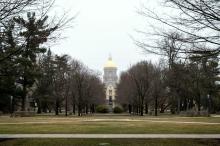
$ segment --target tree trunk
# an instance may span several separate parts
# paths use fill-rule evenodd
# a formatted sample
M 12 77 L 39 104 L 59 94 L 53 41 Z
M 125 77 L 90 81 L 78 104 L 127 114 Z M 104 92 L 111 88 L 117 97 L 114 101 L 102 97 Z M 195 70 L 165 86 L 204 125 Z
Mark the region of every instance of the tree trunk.
M 21 111 L 25 111 L 26 109 L 26 98 L 27 90 L 26 83 L 26 79 L 24 76 L 24 81 L 22 95 L 22 104 Z
M 140 115 L 143 116 L 144 110 L 144 108 L 143 103 L 140 107 Z
M 67 102 L 68 104 L 67 97 L 66 95 L 65 100 L 66 98 L 65 103 L 65 116 L 69 115 L 67 113 L 68 107 Z
M 178 97 L 177 102 L 177 113 L 180 114 L 180 97 Z
M 138 116 L 139 112 L 139 108 L 140 107 L 136 106 L 136 113 Z
M 39 114 L 41 114 L 41 108 L 38 107 L 37 112 Z
M 93 104 L 92 107 L 92 112 L 95 113 L 95 104 Z
M 59 108 L 59 112 L 62 113 L 62 109 L 60 105 Z
M 145 114 L 148 114 L 148 105 L 149 104 L 145 103 Z
M 59 101 L 60 100 L 56 99 L 56 101 L 55 105 L 56 103 L 55 108 L 55 115 L 59 115 Z
M 90 112 L 93 113 L 93 104 L 91 104 L 90 107 Z
M 81 104 L 78 104 L 78 116 L 81 116 L 82 112 L 81 114 L 82 111 L 81 106 Z
M 43 106 L 43 112 L 46 113 L 47 113 L 47 107 L 45 106 Z
M 194 105 L 193 100 L 194 99 L 190 99 L 189 104 L 189 109 L 192 109 Z
M 158 99 L 156 95 L 155 98 L 155 116 L 159 115 L 157 114 L 158 104 Z
M 201 106 L 201 102 L 200 93 L 197 93 L 197 96 L 195 100 L 196 104 L 195 106 L 197 111 L 197 114 L 200 114 Z
M 90 113 L 93 113 L 93 104 L 90 104 Z
M 143 116 L 144 114 L 144 97 L 139 98 L 141 99 L 140 111 L 140 115 Z
M 160 113 L 164 113 L 165 109 L 165 105 L 163 103 L 160 107 Z
M 86 104 L 85 107 L 85 113 L 88 114 L 88 104 Z
M 133 113 L 132 112 L 132 107 L 129 103 L 128 109 L 129 107 L 129 114 Z
M 38 98 L 37 101 L 37 105 L 38 109 L 37 110 L 37 114 L 41 114 L 42 110 L 41 112 L 41 104 Z
M 72 108 L 73 112 L 74 116 L 75 114 L 75 107 L 76 109 L 75 104 L 73 104 L 73 110 Z
M 201 109 L 201 98 L 199 93 L 198 100 L 198 110 L 200 113 Z
M 186 111 L 190 110 L 189 109 L 190 100 L 187 98 L 187 99 L 186 103 L 187 101 L 186 106 Z

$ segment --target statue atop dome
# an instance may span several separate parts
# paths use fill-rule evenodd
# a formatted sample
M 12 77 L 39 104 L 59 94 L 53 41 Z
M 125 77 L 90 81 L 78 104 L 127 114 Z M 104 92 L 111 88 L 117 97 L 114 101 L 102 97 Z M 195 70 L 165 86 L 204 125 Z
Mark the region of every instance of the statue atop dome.
M 104 66 L 104 68 L 117 68 L 117 65 L 113 62 L 112 57 L 110 54 L 108 60 Z

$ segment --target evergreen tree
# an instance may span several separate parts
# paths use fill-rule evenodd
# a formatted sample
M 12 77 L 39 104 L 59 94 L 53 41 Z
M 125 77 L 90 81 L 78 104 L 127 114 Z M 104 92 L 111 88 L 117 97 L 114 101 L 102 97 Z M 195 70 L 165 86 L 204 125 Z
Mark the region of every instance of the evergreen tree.
M 36 84 L 37 88 L 35 92 L 34 93 L 34 98 L 37 103 L 38 109 L 37 113 L 46 112 L 47 112 L 47 110 L 51 111 L 53 107 L 54 100 L 53 99 L 53 80 L 55 72 L 54 67 L 54 62 L 52 54 L 50 48 L 47 52 L 47 54 L 42 56 L 42 60 L 41 58 L 39 62 L 40 72 L 40 77 L 37 81 Z
M 22 86 L 22 96 L 21 94 L 22 105 L 21 110 L 26 110 L 25 105 L 28 92 L 29 92 L 28 89 L 32 87 L 35 82 L 37 77 L 39 77 L 39 68 L 37 62 L 37 55 L 45 52 L 47 50 L 41 45 L 48 41 L 48 38 L 54 30 L 55 31 L 58 27 L 56 26 L 51 28 L 47 23 L 47 21 L 48 17 L 46 16 L 40 19 L 36 19 L 35 13 L 27 13 L 27 20 L 21 17 L 14 18 L 13 20 L 17 26 L 21 28 L 21 30 L 19 33 L 20 39 L 21 41 L 19 42 L 20 52 L 16 57 L 17 67 L 19 75 L 18 80 L 18 81 Z

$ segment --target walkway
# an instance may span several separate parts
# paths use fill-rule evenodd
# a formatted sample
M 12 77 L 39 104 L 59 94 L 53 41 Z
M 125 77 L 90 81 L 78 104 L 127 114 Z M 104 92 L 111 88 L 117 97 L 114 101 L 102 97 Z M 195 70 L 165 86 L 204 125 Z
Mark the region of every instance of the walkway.
M 0 134 L 0 139 L 5 139 L 24 138 L 73 138 L 77 139 L 78 138 L 86 138 L 93 139 L 91 138 L 102 139 L 120 139 L 118 138 L 127 139 L 133 138 L 136 139 L 154 139 L 159 138 L 164 139 L 162 138 L 175 139 L 220 139 L 220 134 Z
M 182 124 L 187 124 L 204 125 L 220 125 L 220 122 L 208 122 L 190 121 L 175 121 L 175 119 L 167 120 L 163 118 L 157 118 L 139 119 L 108 119 L 102 118 L 104 119 L 99 118 L 93 119 L 79 119 L 81 118 L 68 119 L 54 118 L 50 120 L 39 119 L 37 119 L 41 121 L 29 121 L 21 122 L 23 121 L 11 122 L 0 122 L 0 125 L 20 125 L 37 124 L 60 124 L 67 123 L 71 124 L 71 123 L 79 121 L 86 122 L 143 122 L 160 123 L 165 123 Z

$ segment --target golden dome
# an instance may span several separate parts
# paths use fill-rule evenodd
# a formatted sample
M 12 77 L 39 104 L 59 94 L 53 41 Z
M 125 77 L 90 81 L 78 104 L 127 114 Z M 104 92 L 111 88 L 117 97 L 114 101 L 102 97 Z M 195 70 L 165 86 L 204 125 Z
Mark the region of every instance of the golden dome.
M 109 57 L 109 58 L 105 65 L 104 64 L 104 68 L 117 68 L 116 64 L 112 61 L 112 57 Z

